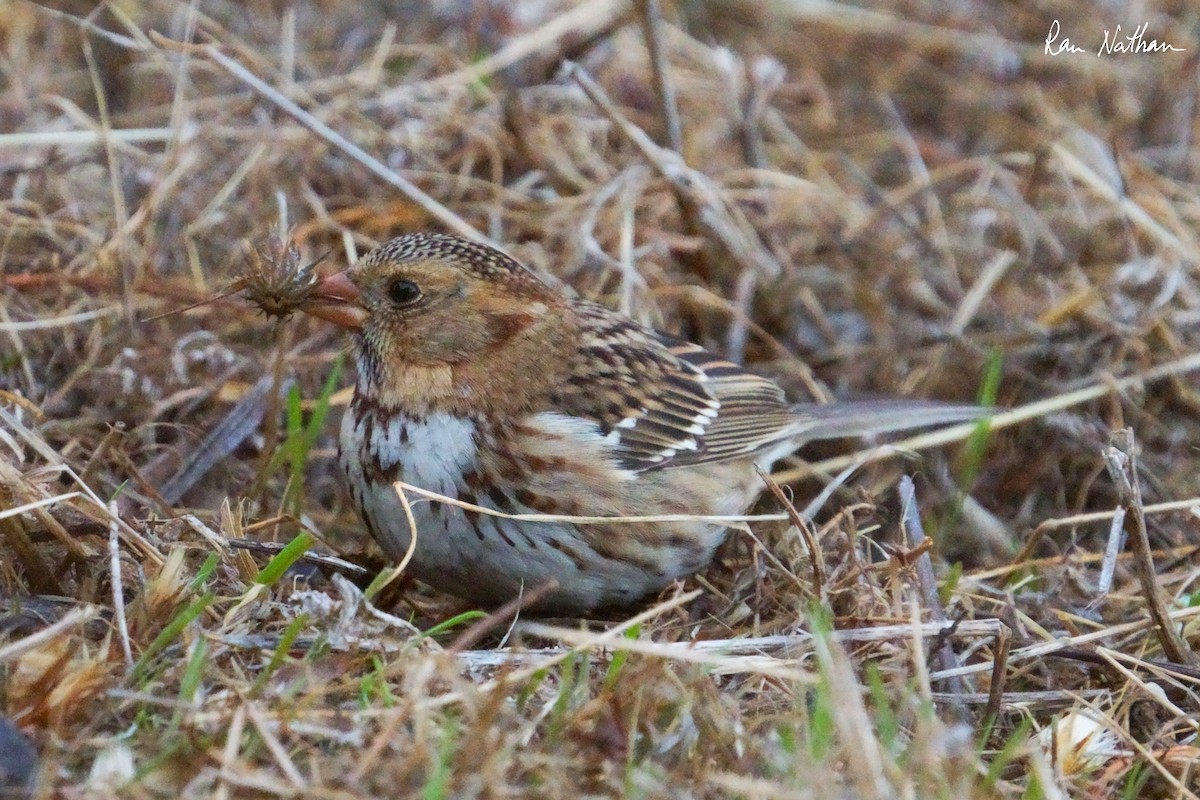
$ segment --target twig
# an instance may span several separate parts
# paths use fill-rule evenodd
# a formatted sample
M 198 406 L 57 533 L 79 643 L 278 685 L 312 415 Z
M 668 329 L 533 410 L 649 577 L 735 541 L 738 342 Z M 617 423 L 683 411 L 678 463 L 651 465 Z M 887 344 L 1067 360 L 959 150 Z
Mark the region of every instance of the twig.
M 63 494 L 45 498 L 18 506 L 6 508 L 0 510 L 0 520 L 20 515 L 30 511 L 76 498 L 83 495 L 79 492 L 68 492 Z
M 1142 671 L 1150 673 L 1157 684 L 1176 689 L 1181 694 L 1194 692 L 1194 685 L 1200 682 L 1200 668 L 1191 668 L 1180 664 L 1148 659 L 1129 653 L 1101 646 L 1089 651 L 1089 655 L 1096 659 L 1096 663 L 1102 663 L 1113 667 L 1127 676 L 1133 675 L 1131 671 L 1117 662 L 1127 662 Z M 1200 720 L 1178 708 L 1171 708 L 1172 713 L 1186 719 L 1189 726 L 1200 733 Z M 1169 696 L 1165 694 L 1158 698 L 1157 702 L 1169 701 Z
M 182 131 L 164 126 L 163 128 L 110 129 L 59 131 L 33 131 L 8 133 L 0 135 L 0 149 L 14 149 L 23 150 L 31 147 L 42 146 L 46 147 L 91 146 L 101 145 L 110 140 L 125 144 L 169 142 Z
M 133 38 L 114 33 L 94 23 L 88 19 L 67 13 L 50 7 L 46 4 L 30 0 L 27 4 L 42 14 L 65 21 L 78 27 L 80 31 L 84 32 L 103 40 L 133 51 L 144 51 L 150 49 L 147 45 Z
M 1005 697 L 1004 689 L 1006 681 L 1008 657 L 1011 645 L 1012 634 L 1010 628 L 1005 626 L 1000 629 L 995 641 L 993 653 L 993 664 L 987 702 L 983 717 L 983 723 L 985 727 L 989 726 L 998 718 L 1001 707 Z M 1010 696 L 1009 703 L 1014 700 Z
M 1018 259 L 1018 254 L 1011 250 L 1004 250 L 997 254 L 981 271 L 975 282 L 964 296 L 950 325 L 949 332 L 953 334 L 962 334 L 974 317 L 983 301 L 990 295 L 993 288 Z
M 929 169 L 916 138 L 890 95 L 884 93 L 879 96 L 878 101 L 896 133 L 895 144 L 906 159 L 913 184 L 919 187 L 914 193 L 924 199 L 924 215 L 930 224 L 933 243 L 937 251 L 936 255 L 942 266 L 942 271 L 946 278 L 957 282 L 959 272 L 942 208 L 937 194 L 934 190 Z M 1016 262 L 1016 254 L 1012 253 L 1011 261 Z M 989 274 L 986 268 L 982 275 Z
M 88 69 L 100 122 L 100 127 L 109 175 L 110 190 L 112 195 L 114 218 L 118 229 L 128 224 L 129 216 L 122 187 L 122 175 L 113 140 L 109 134 L 112 129 L 107 97 L 99 73 L 91 42 L 87 37 L 82 37 L 82 50 Z M 129 310 L 129 276 L 123 271 L 127 310 Z
M 661 30 L 662 26 L 662 12 L 659 0 L 638 0 L 638 10 L 649 55 L 654 86 L 666 130 L 666 139 L 667 147 L 681 155 L 683 151 L 682 129 L 674 87 L 670 77 Z
M 750 311 L 758 284 L 758 276 L 754 271 L 744 270 L 736 278 L 733 306 L 737 313 L 733 314 L 727 337 L 728 358 L 739 363 L 745 359 L 745 352 L 749 331 L 747 321 L 751 316 Z
M 119 516 L 115 501 L 108 503 L 110 518 L 109 533 L 110 579 L 113 603 L 113 614 L 116 621 L 120 640 L 127 670 L 133 670 L 134 663 L 126 618 L 124 596 L 121 574 L 120 545 L 120 532 L 117 522 Z
M 746 268 L 754 270 L 767 278 L 775 279 L 782 270 L 771 254 L 739 225 L 731 210 L 717 192 L 708 177 L 687 165 L 680 154 L 659 146 L 642 130 L 622 115 L 603 90 L 582 68 L 572 62 L 564 62 L 564 73 L 581 87 L 585 93 L 641 152 L 656 169 L 688 202 L 695 205 L 700 225 L 713 235 L 731 256 Z
M 169 127 L 173 134 L 171 148 L 178 149 L 183 140 L 185 129 L 196 127 L 186 124 L 188 91 L 191 63 L 191 54 L 184 53 L 176 65 Z M 190 0 L 187 4 L 187 12 L 182 33 L 182 39 L 189 43 L 193 41 L 199 17 L 198 6 L 200 0 Z
M 1190 649 L 1171 619 L 1155 568 L 1146 526 L 1144 510 L 1137 473 L 1134 436 L 1130 428 L 1113 433 L 1114 444 L 1105 448 L 1104 456 L 1109 475 L 1116 485 L 1120 504 L 1126 510 L 1126 519 L 1131 528 L 1130 543 L 1135 557 L 1133 562 L 1149 612 L 1164 652 L 1170 660 L 1192 666 L 1200 665 L 1200 660 Z
M 667 643 L 643 640 L 623 639 L 605 644 L 605 649 L 612 651 L 626 651 L 692 661 L 702 660 L 707 653 L 725 656 L 766 656 L 779 653 L 785 654 L 812 645 L 813 635 L 805 631 L 794 634 L 687 641 Z M 1004 625 L 998 619 L 965 620 L 950 631 L 944 624 L 927 622 L 916 625 L 900 624 L 838 629 L 829 633 L 833 641 L 841 643 L 871 643 L 917 636 L 928 638 L 948 636 L 963 638 L 996 636 Z M 542 657 L 556 655 L 561 651 L 515 650 L 495 650 L 461 652 L 460 657 L 476 666 L 498 666 L 507 663 L 506 659 L 532 654 Z M 542 627 L 533 628 L 537 623 L 522 623 L 521 630 L 541 635 L 548 632 Z M 563 639 L 578 632 L 563 633 L 560 628 L 553 635 L 545 637 Z
M 805 543 L 813 578 L 813 594 L 820 599 L 824 600 L 824 571 L 818 543 L 811 527 L 811 518 L 802 518 L 800 514 L 778 484 L 763 469 L 755 467 L 759 476 L 771 492 L 783 506 L 791 523 L 798 531 Z
M 1116 205 L 1134 224 L 1160 243 L 1194 264 L 1200 260 L 1200 254 L 1193 243 L 1186 243 L 1177 235 L 1151 216 L 1147 210 L 1099 175 L 1083 161 L 1060 143 L 1055 143 L 1052 147 L 1053 154 L 1062 164 L 1068 172 L 1098 194 Z
M 708 515 L 674 514 L 622 516 L 594 516 L 528 513 L 513 514 L 467 502 L 402 481 L 397 481 L 392 484 L 402 498 L 405 491 L 410 491 L 422 497 L 458 507 L 468 511 L 502 519 L 529 522 L 566 522 L 578 525 L 587 524 L 634 523 L 705 522 L 723 523 L 731 526 L 748 522 L 789 520 L 786 514 L 733 515 Z
M 825 505 L 837 490 L 844 486 L 851 476 L 861 468 L 866 462 L 865 458 L 848 466 L 828 481 L 822 489 L 805 507 L 800 516 L 811 523 L 816 517 L 821 508 Z
M 1118 513 L 1123 515 L 1124 511 L 1115 509 L 1111 511 L 1089 512 L 1044 521 L 1037 526 L 1027 538 L 1019 553 L 1011 560 L 1011 566 L 1000 568 L 999 573 L 1006 572 L 1028 560 L 1046 532 L 1054 530 L 1098 522 L 1113 520 Z M 1200 497 L 1176 501 L 1170 501 L 1144 506 L 1143 511 L 1145 515 L 1179 512 L 1191 512 L 1200 506 Z M 1105 558 L 1100 555 L 1096 559 Z
M 940 248 L 929 236 L 917 220 L 915 214 L 905 213 L 906 209 L 897 203 L 867 172 L 845 153 L 839 153 L 837 159 L 847 176 L 855 181 L 866 193 L 870 202 L 879 208 L 880 214 L 893 218 L 911 237 L 930 259 L 943 260 L 944 248 Z M 847 248 L 855 240 L 873 235 L 873 229 L 877 227 L 874 215 L 865 215 L 854 225 L 848 226 L 843 233 L 843 248 Z
M 100 498 L 57 453 L 42 439 L 31 431 L 18 419 L 0 405 L 0 421 L 10 427 L 36 452 L 50 464 L 60 469 L 71 478 L 83 490 L 85 500 L 90 501 L 109 519 L 113 519 L 108 507 Z M 157 566 L 164 564 L 164 557 L 158 552 L 157 548 L 138 532 L 118 517 L 115 521 L 123 532 L 130 546 L 137 550 L 141 555 Z
M 31 415 L 36 422 L 41 423 L 46 419 L 46 414 L 36 403 L 12 391 L 8 391 L 4 389 L 0 389 L 0 403 L 6 403 L 16 405 Z
M 1097 583 L 1097 600 L 1104 598 L 1111 590 L 1115 569 L 1119 554 L 1124 547 L 1126 539 L 1124 528 L 1126 509 L 1122 506 L 1118 506 L 1113 512 L 1099 579 Z
M 58 637 L 72 628 L 85 624 L 98 616 L 99 610 L 96 606 L 84 605 L 72 609 L 57 621 L 34 633 L 0 647 L 0 664 L 3 664 Z
M 770 57 L 759 57 L 749 66 L 741 57 L 723 48 L 716 48 L 713 59 L 720 70 L 724 72 L 729 85 L 728 105 L 731 119 L 737 126 L 744 161 L 755 169 L 770 172 L 766 155 L 762 125 L 771 97 L 784 82 L 786 71 L 781 63 Z
M 604 642 L 602 648 L 607 651 L 626 651 L 669 659 L 704 663 L 708 655 L 760 657 L 740 663 L 744 671 L 755 671 L 769 659 L 787 659 L 792 651 L 811 646 L 813 634 L 801 632 L 792 634 L 685 641 L 665 643 L 644 639 L 619 639 Z M 830 637 L 836 642 L 873 643 L 914 637 L 968 639 L 984 637 L 996 638 L 1003 624 L 999 619 L 965 620 L 953 626 L 940 623 L 897 624 L 833 630 Z M 467 650 L 458 654 L 460 662 L 472 668 L 547 665 L 547 659 L 562 660 L 563 650 L 556 648 L 498 648 Z M 226 634 L 213 632 L 209 637 L 230 647 L 269 650 L 279 648 L 280 636 L 268 634 Z M 373 645 L 381 652 L 398 652 L 412 645 L 407 642 L 394 644 L 378 642 Z M 293 647 L 303 649 L 312 645 L 318 638 L 301 636 L 294 640 Z M 530 627 L 539 623 L 523 622 L 517 629 L 531 633 Z M 983 671 L 987 665 L 961 668 L 961 672 Z M 594 635 L 572 631 L 582 636 Z
M 537 29 L 509 41 L 498 51 L 468 66 L 448 74 L 419 83 L 399 87 L 382 93 L 374 102 L 380 105 L 394 105 L 415 93 L 432 90 L 443 91 L 449 88 L 483 81 L 509 67 L 570 35 L 589 39 L 616 25 L 629 10 L 627 0 L 590 0 L 579 4 L 575 8 L 552 19 Z
M 1137 621 L 1113 625 L 1106 628 L 1071 637 L 1047 640 L 1023 647 L 1010 653 L 1009 662 L 1015 663 L 1043 658 L 1099 640 L 1114 639 L 1123 635 L 1139 632 L 1153 625 L 1152 620 L 1141 619 Z M 956 674 L 967 675 L 989 671 L 989 665 L 985 663 L 967 664 L 954 670 L 944 670 L 931 675 L 931 680 L 940 680 Z M 1169 614 L 1170 618 L 1177 621 L 1185 621 L 1200 617 L 1200 607 L 1190 607 L 1173 610 Z
M 1113 694 L 1112 690 L 1099 688 L 1078 690 L 1052 690 L 1013 692 L 1003 694 L 1000 708 L 1028 708 L 1039 707 L 1043 709 L 1050 704 L 1058 704 L 1066 706 L 1077 706 L 1080 700 L 1106 700 L 1111 698 Z M 968 705 L 986 705 L 992 701 L 992 693 L 976 692 L 963 695 L 955 695 Z M 936 702 L 946 702 L 949 698 L 948 693 L 934 692 L 931 697 Z M 985 712 L 984 720 L 988 719 Z
M 309 564 L 336 574 L 340 574 L 354 581 L 363 581 L 371 576 L 371 571 L 362 566 L 338 557 L 320 553 L 306 552 L 298 559 L 297 564 Z M 288 543 L 262 541 L 249 539 L 236 538 L 227 540 L 227 544 L 230 549 L 261 553 L 272 556 L 276 555 L 286 547 Z M 184 515 L 186 520 L 192 515 Z
M 697 650 L 682 642 L 664 646 L 651 640 L 635 639 L 624 639 L 606 644 L 604 649 L 666 659 L 678 662 L 704 665 L 715 674 L 757 674 L 804 683 L 813 681 L 811 673 L 806 672 L 797 660 L 756 654 L 732 655 L 711 650 Z M 593 633 L 538 623 L 526 623 L 519 625 L 519 631 L 526 636 L 555 640 L 578 649 L 592 649 L 590 643 L 595 637 Z M 550 657 L 559 656 L 562 651 L 556 651 Z M 530 662 L 530 667 L 543 662 Z
M 911 477 L 907 474 L 900 477 L 898 489 L 900 495 L 904 529 L 909 547 L 916 548 L 923 546 L 927 540 L 920 517 L 915 494 L 915 487 Z M 923 605 L 927 608 L 934 621 L 945 624 L 947 619 L 938 596 L 937 584 L 928 548 L 916 560 L 914 564 Z M 953 670 L 962 665 L 949 641 L 943 638 L 938 646 L 936 656 L 939 670 Z M 956 695 L 967 692 L 969 688 L 961 676 L 953 676 L 948 681 L 949 692 Z M 967 714 L 965 706 L 956 701 L 952 705 L 958 715 L 966 720 Z
M 251 72 L 235 60 L 227 56 L 215 45 L 203 45 L 197 50 L 330 144 L 399 191 L 454 233 L 477 242 L 493 244 L 487 237 L 445 206 L 358 146 L 350 141 Z M 193 46 L 184 45 L 152 32 L 152 39 L 160 46 L 192 51 Z
M 256 479 L 251 494 L 258 495 L 271 477 L 269 473 L 280 443 L 280 412 L 285 406 L 285 400 L 292 390 L 289 384 L 295 383 L 286 373 L 286 354 L 291 335 L 291 328 L 280 318 L 274 326 L 270 373 L 262 378 L 253 389 L 257 401 L 243 409 L 244 415 L 257 418 L 254 428 L 261 426 L 263 442 L 256 471 Z M 295 487 L 289 486 L 281 497 L 281 503 L 286 503 L 289 495 Z M 252 427 L 243 434 L 243 438 L 254 432 Z M 272 538 L 276 538 L 278 531 L 277 527 Z M 281 237 L 286 228 L 280 228 Z M 293 473 L 291 480 L 297 478 Z
M 181 517 L 182 522 L 207 541 L 214 551 L 223 556 L 228 553 L 232 544 L 228 538 L 213 530 L 193 514 L 188 513 Z
M 538 672 L 562 662 L 574 653 L 594 647 L 610 646 L 616 642 L 632 640 L 622 640 L 622 635 L 631 628 L 689 603 L 704 593 L 700 590 L 695 590 L 664 601 L 600 633 L 585 635 L 585 640 L 533 666 L 522 668 L 480 684 L 476 690 L 481 694 L 501 690 L 527 680 Z M 462 702 L 465 698 L 463 692 L 453 691 L 418 701 L 422 706 L 429 709 L 442 707 Z
M 0 332 L 16 332 L 49 329 L 69 326 L 117 314 L 121 311 L 120 307 L 114 306 L 107 306 L 99 309 L 56 317 L 16 322 L 0 322 Z
M 236 708 L 231 719 L 224 726 L 226 733 L 226 740 L 220 756 L 217 788 L 214 794 L 215 800 L 226 800 L 230 795 L 230 784 L 234 783 L 236 776 L 234 768 L 240 751 L 247 711 L 246 703 L 241 703 Z
M 55 571 L 34 544 L 22 520 L 17 517 L 22 509 L 31 510 L 40 506 L 31 503 L 17 508 L 0 511 L 0 542 L 4 543 L 11 552 L 11 563 L 19 564 L 23 567 L 33 592 L 38 593 L 61 595 L 65 593 Z M 0 485 L 0 506 L 13 501 L 13 494 L 7 486 Z M 41 501 L 48 504 L 60 502 L 60 496 Z
M 244 699 L 241 707 L 245 709 L 250 720 L 258 732 L 264 744 L 283 773 L 293 785 L 297 789 L 303 792 L 309 788 L 308 783 L 295 765 L 284 746 L 277 736 L 265 714 L 261 711 L 251 699 Z
M 401 503 L 410 532 L 410 541 L 405 553 L 400 562 L 396 565 L 384 584 L 378 586 L 379 590 L 400 576 L 406 568 L 415 554 L 418 536 L 418 527 L 411 504 L 406 494 L 404 485 L 398 481 L 393 483 L 393 489 Z
M 1079 552 L 1070 556 L 1065 563 L 1061 554 L 1036 559 L 1016 560 L 1002 566 L 968 573 L 963 576 L 977 582 L 981 582 L 1009 575 L 1016 571 L 1027 571 L 1042 568 L 1054 568 L 1075 565 L 1093 564 L 1104 559 L 1104 553 Z M 1170 559 L 1185 558 L 1193 558 L 1200 549 L 1196 544 L 1190 544 L 1157 551 L 1157 557 Z M 1118 555 L 1118 562 L 1132 560 L 1132 553 L 1125 552 Z M 1110 518 L 1113 512 L 1103 512 L 1106 519 Z M 1149 514 L 1151 506 L 1145 509 Z
M 559 587 L 558 581 L 552 579 L 528 591 L 524 591 L 470 626 L 457 637 L 445 651 L 450 654 L 457 654 L 466 650 L 474 645 L 490 630 L 516 617 L 522 609 L 532 606 Z

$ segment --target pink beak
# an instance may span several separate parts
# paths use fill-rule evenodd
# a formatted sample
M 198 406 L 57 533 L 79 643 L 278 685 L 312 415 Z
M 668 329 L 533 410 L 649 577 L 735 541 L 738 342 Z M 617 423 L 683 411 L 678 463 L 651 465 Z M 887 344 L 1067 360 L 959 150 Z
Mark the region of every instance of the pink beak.
M 361 293 L 358 288 L 347 276 L 344 271 L 321 280 L 316 284 L 309 299 L 301 308 L 305 313 L 348 329 L 360 329 L 367 318 L 368 313 L 361 301 Z

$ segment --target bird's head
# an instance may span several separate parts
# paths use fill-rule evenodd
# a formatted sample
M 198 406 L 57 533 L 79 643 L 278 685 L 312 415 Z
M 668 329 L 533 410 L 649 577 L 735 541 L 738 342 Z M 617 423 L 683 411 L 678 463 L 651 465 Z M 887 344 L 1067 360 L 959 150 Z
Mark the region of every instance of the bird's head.
M 412 411 L 460 409 L 537 387 L 546 371 L 547 358 L 565 346 L 564 296 L 539 281 L 520 264 L 497 249 L 448 235 L 416 234 L 398 237 L 371 251 L 350 269 L 320 281 L 303 309 L 306 313 L 352 330 L 357 336 L 359 391 L 386 405 Z

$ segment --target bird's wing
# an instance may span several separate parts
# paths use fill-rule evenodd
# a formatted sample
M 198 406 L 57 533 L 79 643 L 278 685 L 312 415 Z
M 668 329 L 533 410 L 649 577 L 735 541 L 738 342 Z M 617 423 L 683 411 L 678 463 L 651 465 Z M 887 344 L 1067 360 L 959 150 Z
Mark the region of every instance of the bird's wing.
M 989 413 L 984 407 L 904 399 L 789 405 L 781 389 L 774 383 L 712 353 L 697 345 L 653 331 L 597 305 L 579 302 L 574 306 L 582 324 L 582 341 L 566 381 L 554 394 L 554 405 L 566 413 L 595 422 L 611 444 L 611 453 L 620 467 L 637 472 L 694 465 L 756 455 L 788 440 L 796 449 L 807 441 L 877 434 L 977 419 Z
M 621 467 L 635 471 L 698 464 L 752 454 L 788 436 L 797 419 L 777 385 L 713 355 L 697 345 L 661 335 L 599 306 L 579 302 L 575 309 L 582 323 L 582 340 L 567 381 L 555 392 L 555 404 L 564 412 L 592 420 L 611 441 L 613 455 Z

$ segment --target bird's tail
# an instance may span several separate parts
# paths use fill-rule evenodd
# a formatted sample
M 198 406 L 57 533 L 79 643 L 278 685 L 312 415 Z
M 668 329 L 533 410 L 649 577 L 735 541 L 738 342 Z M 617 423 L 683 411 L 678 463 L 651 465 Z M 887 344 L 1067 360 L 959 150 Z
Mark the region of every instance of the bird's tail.
M 933 401 L 896 399 L 898 400 L 869 400 L 842 402 L 827 404 L 800 404 L 792 407 L 799 418 L 797 437 L 803 441 L 808 441 L 865 436 L 984 419 L 992 413 L 992 409 L 985 406 L 945 403 Z

